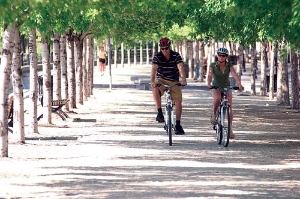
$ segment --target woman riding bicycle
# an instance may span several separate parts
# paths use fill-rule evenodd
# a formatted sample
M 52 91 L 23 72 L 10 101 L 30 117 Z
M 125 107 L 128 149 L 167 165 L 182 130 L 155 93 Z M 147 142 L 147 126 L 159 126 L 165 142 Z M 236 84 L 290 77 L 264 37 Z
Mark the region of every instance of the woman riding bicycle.
M 239 87 L 239 90 L 243 90 L 244 88 L 241 83 L 239 78 L 235 71 L 235 70 L 231 63 L 227 62 L 226 60 L 228 56 L 228 50 L 225 48 L 219 48 L 217 52 L 218 57 L 218 61 L 210 64 L 208 76 L 207 81 L 207 87 L 210 89 L 214 86 L 225 88 L 230 86 L 229 74 L 231 73 L 236 82 L 238 87 Z M 216 113 L 221 100 L 221 94 L 219 90 L 217 89 L 212 89 L 213 103 L 213 111 L 211 117 L 211 123 L 214 124 L 216 123 Z M 227 97 L 230 104 L 231 104 L 230 109 L 230 121 L 232 127 L 233 116 L 232 103 L 232 94 L 230 91 Z M 230 129 L 230 139 L 234 139 L 234 135 L 231 127 Z

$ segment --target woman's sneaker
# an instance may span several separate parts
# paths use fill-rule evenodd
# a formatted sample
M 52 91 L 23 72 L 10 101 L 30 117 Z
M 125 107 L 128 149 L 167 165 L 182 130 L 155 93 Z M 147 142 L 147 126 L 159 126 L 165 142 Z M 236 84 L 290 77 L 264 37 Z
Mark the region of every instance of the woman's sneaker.
M 158 113 L 156 119 L 156 120 L 158 123 L 162 123 L 165 122 L 164 117 L 162 113 Z

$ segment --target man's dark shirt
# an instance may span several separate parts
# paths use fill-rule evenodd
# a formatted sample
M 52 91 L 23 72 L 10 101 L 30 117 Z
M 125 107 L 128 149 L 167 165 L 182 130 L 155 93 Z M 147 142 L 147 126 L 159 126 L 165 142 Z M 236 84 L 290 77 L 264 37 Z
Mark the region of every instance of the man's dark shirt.
M 181 57 L 179 53 L 174 51 L 170 50 L 170 58 L 171 59 L 167 60 L 166 59 L 161 51 L 156 54 L 155 55 L 152 61 L 152 65 L 158 65 L 157 73 L 156 74 L 156 78 L 162 78 L 171 81 L 179 81 L 179 71 L 177 65 L 178 63 L 182 63 L 183 62 Z

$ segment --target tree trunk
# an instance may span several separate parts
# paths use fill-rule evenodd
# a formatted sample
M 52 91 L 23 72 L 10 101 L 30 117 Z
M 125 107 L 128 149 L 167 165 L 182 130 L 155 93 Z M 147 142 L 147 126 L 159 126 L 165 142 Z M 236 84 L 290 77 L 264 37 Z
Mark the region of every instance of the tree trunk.
M 1 83 L 0 84 L 0 92 L 2 93 L 0 99 L 0 144 L 1 152 L 0 157 L 8 157 L 8 102 L 8 97 L 9 87 L 6 85 L 9 85 L 10 81 L 11 70 L 12 60 L 14 41 L 15 31 L 15 27 L 4 27 L 3 37 L 2 48 L 1 69 L 0 74 L 1 74 L 0 79 Z
M 87 76 L 88 68 L 88 59 L 89 57 L 87 49 L 88 48 L 87 45 L 87 39 L 86 37 L 83 41 L 83 48 L 82 65 L 82 70 L 83 86 L 83 100 L 86 101 L 88 100 L 89 94 L 89 88 Z
M 279 61 L 278 66 L 278 76 L 277 98 L 277 102 L 280 104 L 286 105 L 290 105 L 289 95 L 288 76 L 288 70 L 287 59 L 284 52 L 285 50 L 286 45 L 284 41 L 282 41 L 279 47 L 279 51 L 278 60 Z
M 52 41 L 53 39 L 53 98 L 54 100 L 58 100 L 62 99 L 61 96 L 61 79 L 62 75 L 61 74 L 60 55 L 60 34 L 56 33 L 54 33 L 53 36 Z
M 149 52 L 149 44 L 147 40 L 146 42 L 146 64 L 149 65 L 149 61 L 150 57 Z
M 24 101 L 23 96 L 22 75 L 22 71 L 20 61 L 21 48 L 20 37 L 20 33 L 19 29 L 16 29 L 15 34 L 15 43 L 13 55 L 12 66 L 12 77 L 14 98 L 13 111 L 13 135 L 14 140 L 18 143 L 25 143 L 24 124 Z
M 88 85 L 89 96 L 93 94 L 93 82 L 94 66 L 94 39 L 92 38 L 88 38 L 87 40 L 88 60 L 88 70 L 87 74 L 88 78 L 88 83 L 89 87 Z
M 62 99 L 68 99 L 68 84 L 67 67 L 67 61 L 66 44 L 66 35 L 62 35 L 60 38 L 60 59 L 61 77 L 61 83 L 62 87 L 61 94 Z M 64 110 L 68 112 L 69 110 L 69 103 L 67 103 L 63 108 Z
M 143 44 L 141 40 L 140 42 L 140 66 L 144 65 L 143 64 Z
M 135 44 L 134 49 L 134 66 L 138 65 L 137 64 L 137 48 Z
M 199 41 L 199 57 L 200 73 L 200 82 L 203 82 L 204 80 L 204 75 L 207 75 L 205 74 L 204 73 L 205 70 L 204 69 L 205 65 L 204 67 L 205 52 L 204 47 L 204 43 L 201 39 L 201 41 Z
M 114 48 L 114 63 L 116 69 L 118 65 L 117 61 L 118 63 L 118 47 L 115 43 Z
M 112 54 L 111 51 L 112 53 L 111 46 L 111 39 L 109 38 L 107 38 L 107 42 L 108 54 L 108 62 L 109 72 L 110 80 L 109 85 L 111 91 L 112 88 L 112 80 L 111 65 Z
M 267 61 L 266 52 L 266 42 L 262 41 L 261 44 L 261 77 L 260 94 L 261 96 L 265 96 L 267 95 L 266 82 L 266 70 L 267 64 L 266 59 Z
M 83 71 L 82 67 L 83 51 L 83 39 L 81 38 L 81 34 L 79 34 L 74 36 L 75 48 L 75 57 L 76 75 L 76 79 L 75 77 L 76 85 L 76 102 L 80 104 L 83 104 Z
M 269 83 L 269 98 L 270 100 L 274 99 L 274 84 L 275 86 L 274 77 L 274 59 L 277 46 L 275 43 L 272 43 L 270 46 L 270 60 L 271 64 L 270 62 Z
M 295 109 L 299 109 L 299 80 L 298 73 L 299 75 L 298 64 L 298 59 L 297 54 L 293 51 L 291 55 L 291 78 L 292 96 L 292 108 Z
M 200 78 L 196 76 L 198 75 L 197 72 L 197 66 L 201 66 L 199 64 L 199 44 L 198 40 L 197 40 L 193 42 L 193 52 L 194 68 L 194 72 L 195 70 L 194 77 L 195 81 L 197 78 Z
M 243 75 L 242 72 L 244 58 L 244 54 L 243 53 L 244 49 L 242 45 L 240 44 L 239 43 L 237 50 L 238 48 L 237 52 L 238 50 L 237 54 L 238 52 L 238 68 L 237 73 L 241 81 L 241 76 Z
M 156 50 L 156 43 L 157 42 L 153 41 L 152 52 L 152 56 L 151 57 L 153 58 L 157 51 Z
M 30 113 L 29 120 L 29 125 L 28 132 L 31 133 L 38 133 L 37 118 L 37 99 L 38 95 L 37 88 L 38 81 L 37 72 L 37 55 L 36 36 L 36 30 L 34 27 L 29 33 L 29 45 L 28 43 L 29 49 L 29 53 L 30 73 L 30 93 L 29 98 L 31 99 L 31 103 L 29 105 L 29 115 Z
M 254 47 L 251 50 L 251 61 L 252 59 L 251 64 L 251 95 L 256 95 L 256 82 L 255 84 L 256 75 L 257 61 L 255 49 Z M 252 45 L 254 46 L 256 45 Z
M 188 46 L 187 48 L 187 41 L 185 40 L 183 40 L 182 45 L 182 57 L 185 64 L 188 60 L 187 55 Z
M 124 67 L 124 58 L 125 60 L 124 51 L 124 44 L 122 41 L 121 46 L 121 67 Z
M 52 123 L 52 119 L 51 115 L 52 111 L 52 83 L 51 79 L 50 62 L 50 44 L 48 39 L 42 39 L 42 55 L 43 75 L 43 122 L 46 124 L 50 124 Z
M 209 68 L 209 67 L 212 62 L 212 56 L 211 49 L 212 51 L 211 46 L 211 42 L 210 40 L 207 44 L 207 57 L 206 55 L 207 59 L 207 65 L 206 78 L 207 76 L 208 78 Z M 207 82 L 207 78 L 206 79 L 206 84 Z
M 129 68 L 131 65 L 131 60 L 130 49 L 127 49 L 128 65 Z
M 67 46 L 67 66 L 68 84 L 68 95 L 70 100 L 69 103 L 70 107 L 69 108 L 73 109 L 77 108 L 76 105 L 76 90 L 75 79 L 75 75 L 74 56 L 74 37 L 71 31 L 67 35 L 66 48 Z

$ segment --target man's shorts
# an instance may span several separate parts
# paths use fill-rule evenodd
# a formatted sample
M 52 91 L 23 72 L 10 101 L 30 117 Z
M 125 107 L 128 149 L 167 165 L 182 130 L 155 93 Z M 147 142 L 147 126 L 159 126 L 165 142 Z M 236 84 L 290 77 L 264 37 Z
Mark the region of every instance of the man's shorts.
M 180 86 L 175 86 L 171 88 L 171 97 L 172 101 L 177 102 L 182 102 L 182 91 Z M 173 85 L 177 83 L 179 83 L 180 82 L 176 82 L 167 80 L 160 78 L 156 79 L 155 82 L 156 84 L 160 84 L 169 85 L 169 86 Z M 158 87 L 158 88 L 160 92 L 161 96 L 164 95 L 165 91 L 165 88 L 162 86 Z

